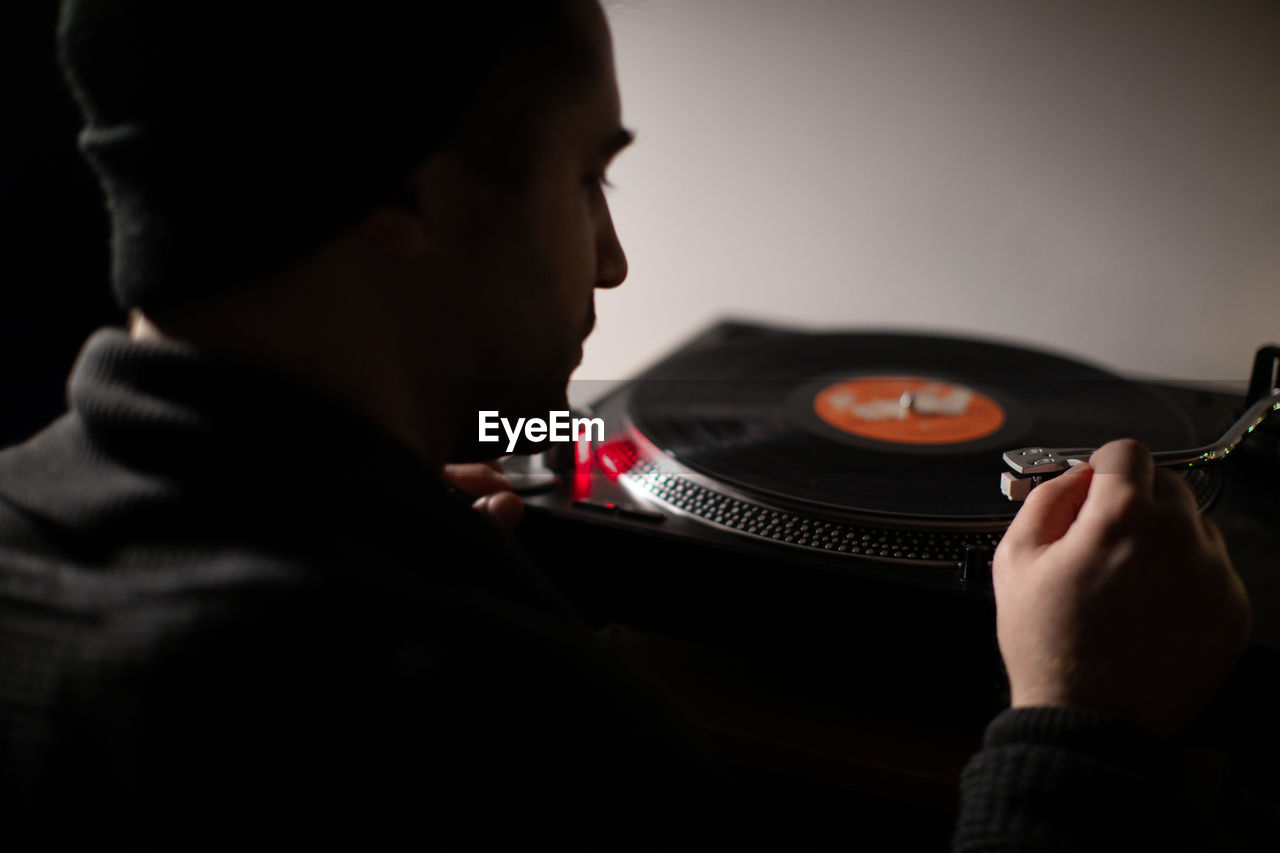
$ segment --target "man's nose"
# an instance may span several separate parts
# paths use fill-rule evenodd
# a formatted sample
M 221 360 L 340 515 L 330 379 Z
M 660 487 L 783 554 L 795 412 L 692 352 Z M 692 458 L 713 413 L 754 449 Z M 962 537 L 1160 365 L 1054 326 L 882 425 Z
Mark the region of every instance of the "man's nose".
M 597 251 L 598 266 L 595 286 L 601 288 L 615 288 L 624 281 L 628 272 L 628 264 L 626 256 L 618 237 L 610 214 L 606 210 L 599 236 Z

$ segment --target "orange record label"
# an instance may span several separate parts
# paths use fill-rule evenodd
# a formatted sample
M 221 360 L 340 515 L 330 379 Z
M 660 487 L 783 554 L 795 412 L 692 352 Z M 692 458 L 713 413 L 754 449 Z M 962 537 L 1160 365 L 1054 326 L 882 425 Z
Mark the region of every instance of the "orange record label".
M 990 435 L 999 429 L 1006 419 L 1003 409 L 991 398 L 963 385 L 920 377 L 898 376 L 873 376 L 834 383 L 821 391 L 814 397 L 814 411 L 824 422 L 846 433 L 890 443 L 913 444 L 949 444 L 971 441 Z

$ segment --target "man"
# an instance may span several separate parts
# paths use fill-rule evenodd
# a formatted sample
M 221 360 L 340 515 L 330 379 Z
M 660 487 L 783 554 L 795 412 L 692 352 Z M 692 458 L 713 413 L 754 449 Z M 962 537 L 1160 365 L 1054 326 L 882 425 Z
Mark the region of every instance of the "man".
M 564 408 L 564 387 L 593 321 L 593 291 L 621 284 L 627 268 L 600 184 L 610 159 L 625 143 L 606 22 L 595 0 L 453 4 L 246 2 L 217 4 L 193 22 L 161 0 L 69 0 L 61 27 L 61 52 L 87 120 L 81 143 L 101 177 L 113 217 L 114 291 L 135 316 L 130 335 L 102 332 L 88 342 L 69 384 L 71 413 L 29 443 L 0 456 L 0 705 L 8 836 L 142 849 L 252 843 L 425 843 L 452 849 L 540 843 L 559 849 L 673 849 L 788 839 L 698 761 L 671 715 L 620 665 L 492 523 L 448 492 L 445 474 L 487 494 L 480 509 L 508 524 L 520 511 L 495 471 L 443 466 L 478 457 L 473 430 L 480 409 L 516 416 Z M 1122 442 L 1032 497 L 998 553 L 999 632 L 1017 708 L 996 721 L 966 774 L 956 849 L 1077 848 L 1176 835 L 1164 742 L 1198 711 L 1246 641 L 1249 606 L 1215 533 L 1200 523 L 1180 484 L 1152 473 L 1147 454 Z

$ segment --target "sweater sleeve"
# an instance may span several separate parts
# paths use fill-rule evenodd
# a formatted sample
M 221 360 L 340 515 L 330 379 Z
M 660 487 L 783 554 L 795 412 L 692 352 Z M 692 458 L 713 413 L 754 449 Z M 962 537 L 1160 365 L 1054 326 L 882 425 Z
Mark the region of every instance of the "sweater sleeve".
M 1196 838 L 1178 808 L 1178 760 L 1174 745 L 1132 725 L 1104 715 L 1076 709 L 1046 707 L 1003 711 L 987 726 L 982 749 L 967 763 L 962 775 L 958 818 L 952 846 L 954 853 L 1013 851 L 1081 851 L 1194 849 Z

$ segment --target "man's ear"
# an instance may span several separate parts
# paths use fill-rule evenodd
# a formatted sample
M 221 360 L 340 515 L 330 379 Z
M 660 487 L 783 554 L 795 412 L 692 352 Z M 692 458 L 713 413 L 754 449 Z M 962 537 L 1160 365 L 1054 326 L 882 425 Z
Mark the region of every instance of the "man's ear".
M 456 213 L 443 200 L 451 197 L 449 191 L 456 191 L 459 170 L 453 158 L 444 152 L 434 152 L 408 175 L 403 187 L 403 198 L 379 206 L 371 215 L 369 221 L 374 238 L 390 256 L 406 260 L 419 260 L 438 246 L 441 240 L 441 230 Z

